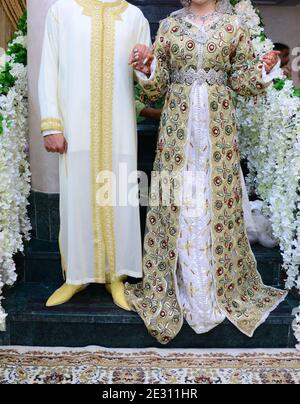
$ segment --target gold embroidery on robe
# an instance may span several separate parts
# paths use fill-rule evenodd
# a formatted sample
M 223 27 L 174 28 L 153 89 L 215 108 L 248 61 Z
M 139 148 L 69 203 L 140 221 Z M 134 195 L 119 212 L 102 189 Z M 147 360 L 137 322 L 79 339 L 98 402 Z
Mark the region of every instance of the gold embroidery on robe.
M 128 8 L 128 2 L 121 0 L 108 3 L 102 3 L 97 0 L 76 0 L 79 5 L 83 7 L 83 14 L 90 17 L 92 26 L 91 43 L 91 148 L 92 174 L 92 197 L 93 215 L 94 243 L 95 277 L 102 283 L 109 283 L 115 279 L 115 248 L 114 213 L 113 206 L 101 206 L 97 201 L 97 183 L 99 179 L 99 174 L 105 172 L 112 172 L 113 168 L 112 153 L 112 138 L 114 73 L 115 41 L 115 23 L 122 20 L 121 14 Z M 106 265 L 108 265 L 109 270 L 106 274 Z
M 55 131 L 59 131 L 63 132 L 64 129 L 63 126 L 61 119 L 53 118 L 46 118 L 48 119 L 43 119 L 41 123 L 41 130 L 42 132 L 51 130 Z

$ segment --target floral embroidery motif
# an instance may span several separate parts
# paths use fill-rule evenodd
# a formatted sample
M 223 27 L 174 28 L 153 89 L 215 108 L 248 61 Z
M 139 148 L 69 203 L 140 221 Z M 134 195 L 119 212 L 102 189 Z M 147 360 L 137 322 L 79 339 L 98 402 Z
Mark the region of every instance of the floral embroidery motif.
M 239 174 L 240 158 L 232 95 L 232 90 L 243 96 L 256 95 L 263 92 L 266 85 L 262 82 L 261 63 L 255 59 L 249 34 L 239 26 L 237 19 L 234 15 L 221 15 L 218 21 L 205 31 L 206 39 L 202 34 L 197 38 L 198 28 L 192 24 L 183 24 L 181 17 L 175 14 L 163 21 L 159 30 L 155 46 L 155 53 L 157 60 L 157 68 L 153 80 L 141 83 L 148 97 L 154 100 L 163 95 L 168 94 L 162 117 L 159 139 L 159 146 L 153 168 L 158 177 L 161 172 L 168 172 L 181 191 L 180 177 L 187 164 L 186 147 L 188 136 L 187 132 L 190 106 L 191 85 L 200 70 L 203 75 L 202 84 L 206 83 L 209 99 L 211 153 L 210 160 L 211 207 L 212 219 L 211 230 L 215 285 L 216 295 L 220 309 L 239 330 L 250 337 L 267 316 L 285 297 L 287 293 L 263 285 L 246 233 L 242 207 L 242 188 Z M 130 304 L 143 319 L 150 333 L 162 344 L 166 344 L 178 334 L 183 324 L 183 311 L 178 302 L 176 276 L 178 257 L 177 243 L 179 236 L 181 208 L 171 199 L 175 206 L 160 206 L 155 192 L 151 192 L 155 205 L 150 208 L 147 221 L 148 232 L 145 238 L 144 281 L 137 285 L 127 285 L 126 293 Z M 208 82 L 206 75 L 210 71 L 215 73 L 221 71 L 228 76 L 227 82 Z M 200 57 L 196 46 L 192 48 L 192 42 L 201 43 Z

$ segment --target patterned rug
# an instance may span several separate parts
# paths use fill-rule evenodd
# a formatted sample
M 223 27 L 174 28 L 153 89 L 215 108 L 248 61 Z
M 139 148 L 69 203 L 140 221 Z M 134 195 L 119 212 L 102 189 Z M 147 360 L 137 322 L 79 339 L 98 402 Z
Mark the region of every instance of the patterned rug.
M 300 353 L 292 350 L 237 351 L 201 350 L 111 350 L 102 348 L 92 347 L 81 349 L 73 349 L 61 348 L 57 349 L 37 348 L 4 347 L 0 349 L 0 384 L 300 384 Z

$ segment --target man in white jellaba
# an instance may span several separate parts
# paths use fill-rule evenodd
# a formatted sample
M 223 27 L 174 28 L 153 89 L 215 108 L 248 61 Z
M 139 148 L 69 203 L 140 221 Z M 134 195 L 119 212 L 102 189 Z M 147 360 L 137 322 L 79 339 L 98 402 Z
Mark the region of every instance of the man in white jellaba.
M 139 208 L 125 203 L 120 206 L 116 197 L 116 207 L 113 202 L 116 196 L 101 174 L 112 172 L 119 179 L 119 167 L 126 167 L 129 173 L 137 171 L 137 144 L 135 106 L 133 88 L 133 69 L 126 63 L 132 47 L 137 43 L 151 44 L 149 24 L 139 9 L 123 0 L 58 0 L 50 9 L 47 17 L 39 86 L 42 127 L 46 150 L 60 153 L 60 214 L 61 218 L 60 245 L 63 267 L 67 281 L 47 302 L 48 307 L 65 303 L 90 283 L 109 284 L 115 303 L 125 309 L 129 309 L 125 299 L 122 276 L 142 277 L 142 259 L 140 233 Z M 138 187 L 135 181 L 129 192 Z M 101 188 L 106 190 L 103 201 Z M 133 246 L 135 254 L 130 253 Z

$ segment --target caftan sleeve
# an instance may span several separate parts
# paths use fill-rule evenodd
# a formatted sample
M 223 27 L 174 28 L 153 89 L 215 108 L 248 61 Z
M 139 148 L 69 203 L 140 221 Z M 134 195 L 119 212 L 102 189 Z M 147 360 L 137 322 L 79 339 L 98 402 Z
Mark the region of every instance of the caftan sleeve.
M 39 97 L 41 117 L 41 131 L 45 134 L 49 134 L 49 132 L 58 133 L 63 132 L 63 122 L 59 107 L 58 92 L 59 59 L 58 54 L 58 44 L 59 40 L 58 35 L 58 19 L 52 7 L 50 9 L 47 15 L 41 63 L 39 81 Z
M 168 89 L 170 79 L 169 54 L 168 44 L 167 37 L 167 31 L 166 29 L 168 22 L 167 20 L 163 20 L 160 25 L 155 42 L 154 47 L 154 53 L 155 59 L 152 65 L 152 73 L 149 79 L 143 73 L 137 73 L 138 82 L 142 88 L 144 93 L 150 101 L 156 101 L 161 98 L 164 97 Z
M 139 123 L 145 119 L 141 116 L 142 111 L 147 107 L 145 102 L 145 98 L 143 93 L 139 85 L 136 85 L 135 88 L 135 94 L 136 110 L 136 114 L 138 123 Z
M 229 86 L 237 93 L 242 96 L 254 96 L 263 93 L 270 84 L 272 80 L 269 80 L 267 75 L 264 70 L 265 70 L 263 63 L 255 56 L 255 52 L 249 32 L 242 28 L 238 28 L 235 38 L 232 44 L 231 65 L 229 76 Z

